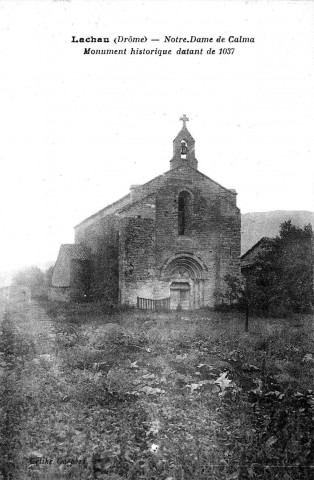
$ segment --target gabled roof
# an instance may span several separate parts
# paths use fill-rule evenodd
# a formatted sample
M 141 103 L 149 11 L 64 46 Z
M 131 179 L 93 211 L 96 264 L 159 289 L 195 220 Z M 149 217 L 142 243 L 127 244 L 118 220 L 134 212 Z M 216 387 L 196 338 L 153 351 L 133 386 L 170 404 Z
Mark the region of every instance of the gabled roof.
M 189 131 L 186 127 L 182 127 L 182 128 L 177 135 L 174 140 L 175 141 L 179 138 L 185 137 L 190 138 L 194 143 L 195 141 L 193 137 Z
M 244 259 L 247 255 L 258 247 L 262 245 L 260 244 L 266 244 L 271 242 L 275 239 L 268 237 L 263 237 L 255 244 L 241 256 L 241 259 Z
M 266 246 L 271 244 L 274 240 L 273 238 L 267 237 L 262 237 L 258 242 L 249 249 L 246 253 L 241 256 L 241 268 L 249 267 L 253 266 L 256 262 L 259 254 L 262 250 Z
M 60 250 L 59 254 L 63 253 L 64 254 L 68 256 L 71 260 L 89 260 L 89 258 L 88 254 L 86 250 L 82 245 L 78 244 L 62 244 L 60 248 Z
M 60 247 L 59 254 L 53 271 L 52 282 L 52 287 L 69 287 L 71 284 L 71 261 L 74 260 L 86 261 L 90 259 L 89 258 L 87 250 L 80 244 L 62 244 Z
M 150 193 L 145 196 L 139 198 L 128 204 L 127 204 L 118 210 L 117 214 L 124 213 L 122 212 L 126 211 L 134 206 L 136 206 L 142 202 L 149 199 L 150 198 L 154 198 L 154 193 Z
M 103 217 L 110 214 L 114 214 L 124 208 L 129 206 L 138 201 L 138 197 L 136 200 L 132 201 L 130 193 L 113 203 L 108 205 L 94 214 L 88 217 L 74 227 L 76 228 L 88 221 L 100 215 Z M 233 190 L 228 189 L 204 174 L 198 170 L 194 168 L 189 165 L 185 166 L 186 167 L 179 166 L 164 173 L 141 185 L 137 188 L 144 190 L 152 184 L 156 183 L 156 192 L 160 187 L 160 179 L 162 179 L 169 175 L 173 174 L 178 170 L 183 168 L 190 169 L 194 172 L 207 179 L 230 194 L 231 195 L 237 195 L 237 193 Z M 143 198 L 153 193 L 153 191 L 146 194 L 144 193 L 142 198 Z
M 209 180 L 213 183 L 214 183 L 221 188 L 226 191 L 233 195 L 237 195 L 237 192 L 233 189 L 229 189 L 223 186 L 214 180 L 209 177 L 198 170 L 193 168 L 194 167 L 188 166 L 188 168 L 190 168 L 195 171 L 199 174 L 205 178 Z M 179 166 L 178 168 L 180 168 Z

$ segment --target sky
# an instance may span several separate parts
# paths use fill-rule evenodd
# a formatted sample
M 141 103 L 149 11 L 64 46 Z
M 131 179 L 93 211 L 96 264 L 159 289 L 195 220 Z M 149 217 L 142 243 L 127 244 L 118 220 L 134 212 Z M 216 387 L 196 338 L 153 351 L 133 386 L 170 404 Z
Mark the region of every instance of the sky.
M 238 205 L 242 212 L 278 210 L 313 210 L 314 202 L 314 2 L 268 1 L 255 2 L 188 0 L 104 1 L 0 0 L 0 137 L 0 216 L 2 225 L 0 243 L 0 272 L 32 264 L 56 260 L 60 244 L 74 242 L 74 225 L 126 194 L 131 184 L 141 184 L 168 170 L 172 152 L 172 141 L 181 128 L 180 116 L 185 112 L 190 120 L 187 126 L 195 140 L 199 170 L 225 187 L 236 189 Z M 83 55 L 84 49 L 95 45 L 70 42 L 73 37 L 109 37 L 110 43 L 97 44 L 97 48 L 121 48 L 172 49 L 172 55 Z M 188 37 L 192 36 L 214 38 L 211 44 L 164 43 L 165 36 Z M 181 48 L 216 48 L 216 55 L 176 55 L 176 49 Z M 112 43 L 117 36 L 147 37 L 147 43 Z M 255 43 L 228 43 L 229 36 L 255 38 Z M 221 47 L 235 48 L 233 55 L 217 55 Z M 227 39 L 225 45 L 214 42 L 219 35 Z M 151 38 L 159 38 L 161 42 L 151 42 Z

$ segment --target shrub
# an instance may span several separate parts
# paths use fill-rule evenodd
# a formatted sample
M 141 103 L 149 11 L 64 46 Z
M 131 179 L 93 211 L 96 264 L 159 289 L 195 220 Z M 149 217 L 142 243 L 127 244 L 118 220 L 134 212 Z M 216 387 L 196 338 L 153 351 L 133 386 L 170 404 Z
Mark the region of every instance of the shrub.
M 94 347 L 102 350 L 109 351 L 118 350 L 126 352 L 127 351 L 145 348 L 145 346 L 148 342 L 147 335 L 143 332 L 128 330 L 117 324 L 109 323 L 98 329 L 93 333 L 92 343 Z
M 96 348 L 101 349 L 106 349 L 108 346 L 112 346 L 121 343 L 124 336 L 126 332 L 124 328 L 117 324 L 113 323 L 109 323 L 105 325 L 100 329 L 97 329 L 93 336 L 92 343 Z

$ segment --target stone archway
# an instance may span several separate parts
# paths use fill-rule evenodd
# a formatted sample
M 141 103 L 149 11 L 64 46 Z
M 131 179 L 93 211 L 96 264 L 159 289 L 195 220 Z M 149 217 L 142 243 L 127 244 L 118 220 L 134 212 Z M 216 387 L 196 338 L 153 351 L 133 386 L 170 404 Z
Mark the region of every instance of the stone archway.
M 170 298 L 170 309 L 182 308 L 183 310 L 194 309 L 198 308 L 204 305 L 204 275 L 207 268 L 201 261 L 190 254 L 183 254 L 179 255 L 176 255 L 166 262 L 162 270 L 162 277 L 169 282 Z

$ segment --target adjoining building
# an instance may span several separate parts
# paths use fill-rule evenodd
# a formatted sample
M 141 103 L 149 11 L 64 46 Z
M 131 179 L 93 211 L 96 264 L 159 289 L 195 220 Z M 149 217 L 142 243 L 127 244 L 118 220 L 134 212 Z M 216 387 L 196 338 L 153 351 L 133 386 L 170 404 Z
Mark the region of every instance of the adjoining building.
M 214 306 L 217 298 L 221 298 L 225 288 L 224 278 L 227 274 L 240 275 L 240 258 L 241 224 L 240 211 L 236 204 L 236 191 L 222 186 L 199 171 L 195 151 L 195 141 L 185 125 L 189 118 L 182 116 L 183 126 L 173 142 L 173 156 L 170 162 L 170 170 L 143 185 L 133 185 L 127 195 L 81 222 L 75 228 L 75 244 L 61 246 L 52 279 L 51 298 L 62 300 L 80 300 L 87 297 L 131 305 L 145 304 L 157 305 L 159 301 L 167 301 L 170 308 L 194 309 L 204 306 Z
M 247 278 L 254 275 L 259 258 L 260 254 L 264 252 L 268 248 L 269 248 L 275 240 L 272 238 L 267 237 L 263 237 L 241 256 L 241 272 L 244 277 Z

